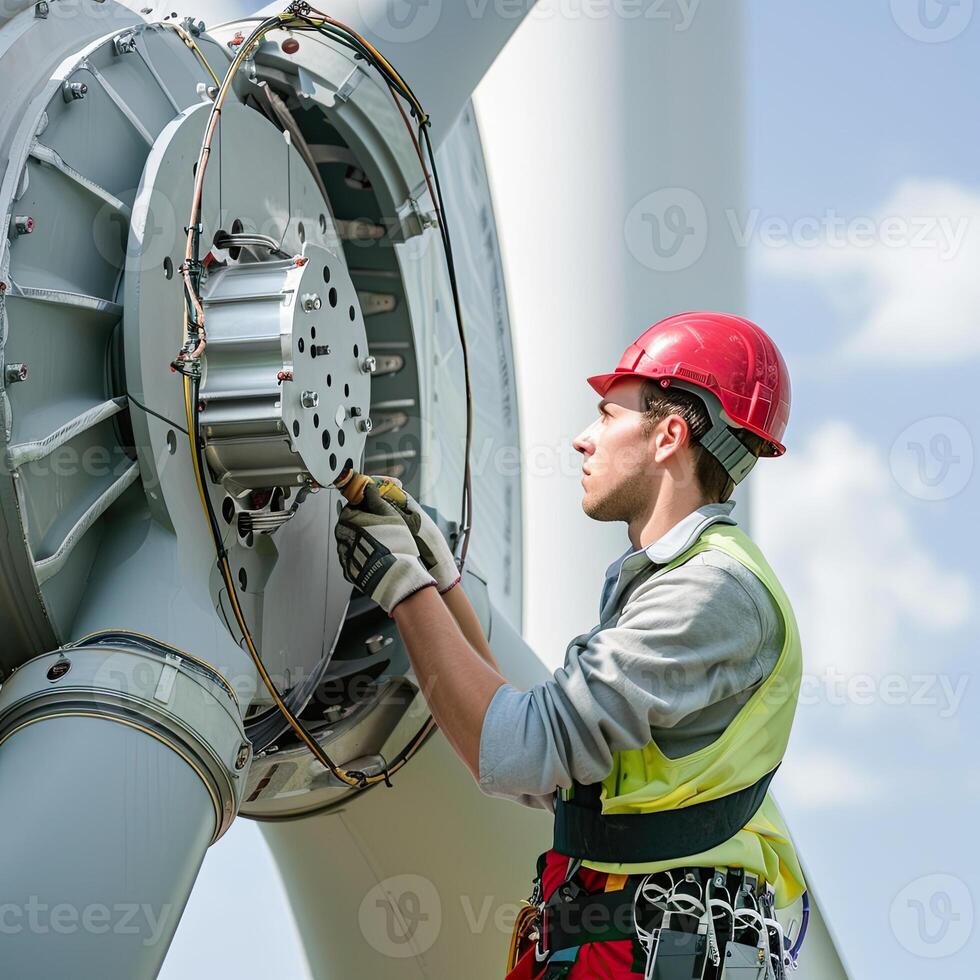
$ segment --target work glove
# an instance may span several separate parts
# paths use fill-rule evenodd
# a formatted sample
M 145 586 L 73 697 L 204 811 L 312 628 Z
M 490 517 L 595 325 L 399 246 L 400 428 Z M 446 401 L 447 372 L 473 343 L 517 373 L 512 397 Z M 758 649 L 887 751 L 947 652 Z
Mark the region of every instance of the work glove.
M 356 506 L 347 505 L 340 514 L 335 533 L 341 565 L 346 579 L 375 601 L 390 615 L 397 604 L 422 588 L 436 584 L 435 580 L 422 564 L 418 548 L 401 512 L 382 497 L 377 483 L 369 483 L 365 488 L 362 501 Z
M 392 477 L 373 477 L 375 483 L 382 489 L 386 483 L 396 485 L 401 493 L 387 493 L 384 498 L 393 505 L 402 516 L 412 535 L 422 562 L 434 579 L 439 593 L 444 594 L 460 582 L 460 573 L 454 556 L 445 538 L 435 522 L 410 494 L 404 488 L 400 480 Z

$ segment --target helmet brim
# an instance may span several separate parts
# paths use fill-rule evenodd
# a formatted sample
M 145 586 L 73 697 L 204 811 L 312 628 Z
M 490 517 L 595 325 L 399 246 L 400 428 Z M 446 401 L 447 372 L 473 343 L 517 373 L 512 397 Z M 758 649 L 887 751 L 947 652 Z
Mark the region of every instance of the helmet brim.
M 651 379 L 636 372 L 629 372 L 621 371 L 611 373 L 593 376 L 587 378 L 588 383 L 601 397 L 605 397 L 614 382 L 622 379 L 634 377 L 640 377 L 647 381 Z

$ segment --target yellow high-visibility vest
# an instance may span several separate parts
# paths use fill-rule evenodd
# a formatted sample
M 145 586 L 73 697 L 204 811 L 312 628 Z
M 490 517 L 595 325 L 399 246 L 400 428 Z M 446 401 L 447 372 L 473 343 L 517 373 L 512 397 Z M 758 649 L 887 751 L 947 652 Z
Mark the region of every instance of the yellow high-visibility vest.
M 678 566 L 704 550 L 715 549 L 725 552 L 753 572 L 765 585 L 778 605 L 785 627 L 785 640 L 776 665 L 716 741 L 686 756 L 672 759 L 664 755 L 653 740 L 640 749 L 615 752 L 611 771 L 602 782 L 600 796 L 603 815 L 649 813 L 683 808 L 712 801 L 752 786 L 780 764 L 787 745 L 796 708 L 802 676 L 802 651 L 798 627 L 789 599 L 759 548 L 739 526 L 717 524 L 707 527 L 691 547 L 655 573 L 648 581 Z M 645 874 L 683 866 L 743 868 L 774 885 L 776 907 L 782 908 L 796 900 L 806 889 L 803 873 L 787 827 L 768 791 L 762 804 L 743 829 L 723 843 L 702 852 L 659 862 L 629 864 L 582 861 L 583 866 L 612 874 Z M 564 790 L 561 798 L 568 799 L 574 790 Z

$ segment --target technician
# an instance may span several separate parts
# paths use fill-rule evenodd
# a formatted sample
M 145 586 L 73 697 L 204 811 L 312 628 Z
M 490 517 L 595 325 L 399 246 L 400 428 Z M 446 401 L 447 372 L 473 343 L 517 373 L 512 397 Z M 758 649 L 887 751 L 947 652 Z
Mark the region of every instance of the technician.
M 465 625 L 474 619 L 453 557 L 441 533 L 413 499 L 397 507 L 382 497 L 383 481 L 369 485 L 361 506 L 344 508 L 335 533 L 346 577 L 394 616 L 435 720 L 485 793 L 555 812 L 554 844 L 538 860 L 534 891 L 514 932 L 509 978 L 781 977 L 790 956 L 774 912 L 800 899 L 806 884 L 789 833 L 767 790 L 791 735 L 802 671 L 801 643 L 791 603 L 761 551 L 732 517 L 731 493 L 761 457 L 781 457 L 791 398 L 787 367 L 769 335 L 749 320 L 725 313 L 693 312 L 668 317 L 648 329 L 627 349 L 614 372 L 587 379 L 600 397 L 597 419 L 573 441 L 583 458 L 583 510 L 595 520 L 625 522 L 631 547 L 606 571 L 597 626 L 572 640 L 554 678 L 525 692 L 509 684 L 486 647 Z

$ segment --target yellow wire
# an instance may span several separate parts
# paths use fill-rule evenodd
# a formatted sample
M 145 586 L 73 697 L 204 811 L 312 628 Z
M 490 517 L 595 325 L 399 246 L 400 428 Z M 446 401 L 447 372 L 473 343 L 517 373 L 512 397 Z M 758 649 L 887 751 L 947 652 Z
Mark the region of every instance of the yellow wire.
M 210 65 L 206 57 L 194 40 L 180 25 L 170 22 L 160 22 L 160 26 L 174 30 L 181 38 L 188 47 L 192 49 L 207 70 L 216 84 L 220 85 L 220 81 Z

